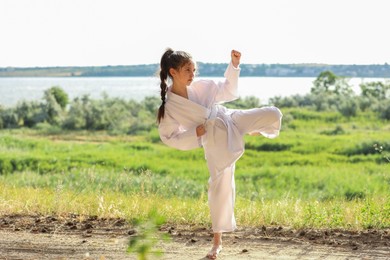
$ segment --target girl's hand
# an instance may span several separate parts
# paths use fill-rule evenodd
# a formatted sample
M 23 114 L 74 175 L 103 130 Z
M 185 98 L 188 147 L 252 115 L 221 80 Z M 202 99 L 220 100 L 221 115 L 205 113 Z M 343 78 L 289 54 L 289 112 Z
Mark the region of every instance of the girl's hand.
M 241 53 L 239 51 L 233 50 L 231 52 L 231 59 L 233 66 L 237 68 L 238 67 L 240 63 Z
M 196 127 L 196 131 L 197 137 L 199 137 L 205 134 L 206 132 L 205 127 L 204 125 L 200 125 Z

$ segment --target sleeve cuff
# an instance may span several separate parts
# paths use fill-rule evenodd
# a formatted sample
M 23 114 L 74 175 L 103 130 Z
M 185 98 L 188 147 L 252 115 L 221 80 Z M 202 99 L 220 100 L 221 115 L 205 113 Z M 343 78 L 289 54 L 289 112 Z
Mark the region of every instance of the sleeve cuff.
M 237 85 L 237 81 L 240 74 L 240 70 L 241 70 L 239 66 L 237 68 L 233 66 L 232 62 L 230 62 L 224 74 L 224 77 L 230 82 L 234 82 L 234 85 Z
M 235 70 L 240 70 L 241 68 L 240 69 L 240 64 L 236 67 L 233 65 L 231 61 L 230 60 L 230 64 L 229 65 Z
M 201 145 L 200 139 L 197 135 L 196 132 L 196 128 L 192 128 L 194 129 L 189 129 L 182 135 L 185 135 L 188 140 L 192 140 L 190 142 L 192 145 L 200 147 Z

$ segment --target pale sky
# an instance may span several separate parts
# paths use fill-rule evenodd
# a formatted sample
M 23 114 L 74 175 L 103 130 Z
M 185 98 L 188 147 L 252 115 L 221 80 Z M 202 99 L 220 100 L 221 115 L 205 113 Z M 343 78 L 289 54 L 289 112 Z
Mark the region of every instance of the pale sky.
M 271 63 L 315 63 L 338 64 L 379 64 L 390 63 L 390 1 L 384 0 L 237 0 L 196 0 L 192 1 L 178 0 L 0 0 L 0 67 L 61 66 L 81 66 L 126 65 L 158 63 L 163 52 L 167 47 L 190 52 L 196 61 L 218 63 L 227 63 L 230 59 L 230 49 L 236 49 L 242 52 L 242 63 L 250 64 Z

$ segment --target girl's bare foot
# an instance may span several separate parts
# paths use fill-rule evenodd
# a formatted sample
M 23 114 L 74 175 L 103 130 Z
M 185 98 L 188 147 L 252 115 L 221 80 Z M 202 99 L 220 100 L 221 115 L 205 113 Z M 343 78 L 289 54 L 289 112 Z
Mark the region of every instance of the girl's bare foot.
M 214 245 L 210 251 L 208 252 L 207 257 L 207 258 L 212 259 L 216 259 L 218 255 L 221 251 L 222 249 L 222 245 Z
M 212 259 L 216 259 L 218 255 L 221 252 L 222 248 L 222 233 L 214 233 L 213 244 L 213 245 L 212 249 L 208 252 L 207 257 L 207 258 Z

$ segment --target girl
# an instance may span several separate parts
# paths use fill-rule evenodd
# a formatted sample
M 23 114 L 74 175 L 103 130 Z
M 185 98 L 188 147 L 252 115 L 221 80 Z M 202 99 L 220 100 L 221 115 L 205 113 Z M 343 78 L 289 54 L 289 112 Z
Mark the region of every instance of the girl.
M 217 83 L 211 80 L 204 80 L 194 81 L 196 66 L 190 54 L 183 51 L 174 51 L 168 48 L 162 56 L 160 65 L 161 93 L 162 103 L 158 112 L 159 133 L 162 141 L 169 146 L 182 150 L 188 150 L 203 147 L 210 176 L 209 180 L 208 199 L 214 236 L 212 249 L 208 252 L 207 257 L 214 260 L 222 249 L 222 232 L 230 232 L 236 230 L 236 224 L 234 215 L 235 187 L 234 177 L 235 163 L 244 152 L 244 143 L 243 136 L 247 134 L 262 135 L 269 138 L 273 138 L 279 135 L 282 114 L 277 107 L 267 107 L 244 110 L 226 109 L 221 103 L 237 99 L 237 87 L 240 70 L 239 66 L 241 53 L 235 50 L 231 50 L 231 60 L 224 75 L 226 80 Z M 167 82 L 168 77 L 172 81 L 169 87 Z

